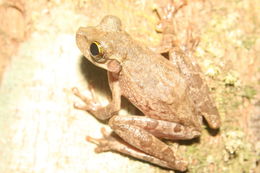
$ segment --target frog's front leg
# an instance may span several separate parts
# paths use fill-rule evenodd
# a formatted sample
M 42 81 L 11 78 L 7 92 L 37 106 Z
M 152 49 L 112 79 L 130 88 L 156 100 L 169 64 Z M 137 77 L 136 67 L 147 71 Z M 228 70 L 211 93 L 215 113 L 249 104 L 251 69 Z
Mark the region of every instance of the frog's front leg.
M 175 20 L 174 19 L 175 14 L 181 9 L 185 6 L 187 5 L 187 0 L 183 0 L 176 2 L 172 0 L 167 0 L 169 1 L 159 1 L 157 2 L 157 6 L 154 10 L 157 14 L 160 20 L 159 21 L 156 27 L 156 31 L 163 34 L 161 44 L 158 46 L 151 47 L 152 50 L 159 53 L 164 53 L 169 52 L 170 49 L 176 45 L 177 39 L 176 35 L 178 32 L 176 27 L 177 25 Z
M 187 0 L 182 0 L 177 2 L 172 0 L 168 0 L 164 1 L 158 1 L 157 3 L 157 7 L 154 9 L 158 16 L 160 20 L 156 28 L 157 31 L 159 32 L 173 34 L 171 33 L 175 32 L 175 24 L 172 19 L 178 11 L 182 8 L 187 5 Z
M 116 134 L 120 136 L 127 144 L 117 142 L 113 139 L 105 136 L 105 138 L 103 139 L 96 140 L 92 138 L 88 138 L 89 140 L 98 144 L 99 145 L 97 151 L 105 151 L 112 150 L 132 156 L 161 166 L 169 168 L 183 171 L 187 169 L 187 163 L 181 159 L 176 156 L 175 152 L 167 145 L 157 138 L 172 139 L 190 139 L 196 137 L 200 135 L 200 131 L 197 130 L 191 127 L 186 127 L 181 125 L 177 123 L 160 120 L 156 120 L 148 117 L 142 116 L 126 116 L 118 115 L 112 117 L 109 121 L 110 126 Z M 130 144 L 131 146 L 127 145 Z
M 117 77 L 118 76 L 110 72 L 108 72 L 108 79 L 110 87 L 112 94 L 112 99 L 107 106 L 102 106 L 97 102 L 98 100 L 95 96 L 95 94 L 93 88 L 90 88 L 91 96 L 86 96 L 80 93 L 78 89 L 77 88 L 73 88 L 72 90 L 74 94 L 78 97 L 84 102 L 85 102 L 85 105 L 81 105 L 76 103 L 74 105 L 75 108 L 82 110 L 86 110 L 97 118 L 101 120 L 105 120 L 108 119 L 114 115 L 117 114 L 120 109 L 121 103 L 121 96 L 119 84 Z

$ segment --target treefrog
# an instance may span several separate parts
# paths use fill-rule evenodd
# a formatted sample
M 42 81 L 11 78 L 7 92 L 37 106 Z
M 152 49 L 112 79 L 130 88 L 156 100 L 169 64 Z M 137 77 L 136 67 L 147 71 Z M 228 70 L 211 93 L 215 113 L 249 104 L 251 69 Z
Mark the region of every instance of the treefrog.
M 94 96 L 84 96 L 77 88 L 73 88 L 74 94 L 84 101 L 84 105 L 78 104 L 74 104 L 75 108 L 87 111 L 92 114 L 98 119 L 103 120 L 107 120 L 114 133 L 120 137 L 120 139 L 113 137 L 102 128 L 103 138 L 98 139 L 87 136 L 87 140 L 97 145 L 96 152 L 113 151 L 119 152 L 166 168 L 183 171 L 187 169 L 188 163 L 177 155 L 175 150 L 160 140 L 162 139 L 179 140 L 189 140 L 197 137 L 201 135 L 202 116 L 204 116 L 210 127 L 216 129 L 220 127 L 220 120 L 218 111 L 210 97 L 208 87 L 202 79 L 200 68 L 192 56 L 191 52 L 184 48 L 174 46 L 168 49 L 169 60 L 155 50 L 144 46 L 136 41 L 126 32 L 122 28 L 120 19 L 116 16 L 108 15 L 103 18 L 99 25 L 79 28 L 76 34 L 76 42 L 78 47 L 85 57 L 96 66 L 107 70 L 109 84 L 112 94 L 112 98 L 107 106 L 102 106 Z M 121 105 L 121 95 L 126 98 L 144 114 L 144 116 L 136 115 L 118 115 Z M 163 11 L 158 13 L 163 16 Z M 162 53 L 167 49 L 161 49 Z

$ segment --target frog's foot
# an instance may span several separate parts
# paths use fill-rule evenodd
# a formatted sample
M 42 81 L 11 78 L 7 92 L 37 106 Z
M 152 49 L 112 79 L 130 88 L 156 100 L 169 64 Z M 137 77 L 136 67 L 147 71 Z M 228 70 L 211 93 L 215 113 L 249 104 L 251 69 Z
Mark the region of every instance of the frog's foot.
M 197 47 L 199 45 L 200 39 L 199 37 L 195 37 L 193 34 L 193 30 L 191 25 L 191 23 L 188 27 L 186 34 L 185 44 L 184 46 L 186 50 L 183 51 L 188 51 L 192 53 L 194 52 L 194 51 Z
M 94 90 L 92 86 L 89 86 L 90 96 L 88 95 L 83 95 L 76 87 L 72 88 L 72 91 L 74 94 L 75 95 L 81 99 L 85 104 L 74 103 L 74 107 L 77 109 L 88 111 L 92 112 L 98 110 L 96 109 L 100 108 L 100 104 L 99 106 L 97 99 L 98 100 L 94 92 Z
M 182 52 L 189 53 L 193 53 L 199 43 L 199 38 L 192 35 L 192 25 L 188 23 L 188 28 L 184 30 L 186 30 L 186 34 L 185 39 L 179 38 L 178 37 L 179 33 L 183 32 L 183 28 L 179 28 L 178 30 L 177 24 L 178 25 L 177 21 L 174 18 L 175 14 L 186 5 L 187 5 L 187 0 L 182 0 L 178 2 L 168 0 L 167 4 L 162 4 L 158 7 L 154 9 L 157 13 L 160 20 L 156 27 L 156 31 L 163 34 L 162 40 L 159 46 L 151 47 L 152 50 L 158 53 L 165 53 L 169 52 L 172 48 L 179 47 L 180 47 Z
M 106 128 L 101 128 L 101 132 L 103 136 L 103 138 L 95 138 L 88 136 L 86 137 L 86 141 L 96 144 L 98 146 L 95 148 L 95 152 L 100 153 L 100 152 L 104 152 L 108 151 L 113 150 L 113 146 L 117 146 L 119 142 L 114 138 L 116 137 L 112 137 L 105 129 Z
M 89 86 L 90 95 L 83 95 L 77 88 L 73 88 L 72 90 L 74 94 L 75 95 L 81 99 L 85 104 L 74 103 L 74 107 L 77 109 L 83 110 L 87 111 L 96 117 L 97 119 L 102 120 L 106 120 L 108 119 L 119 111 L 120 107 L 120 96 L 122 96 L 118 94 L 116 95 L 117 97 L 112 100 L 108 105 L 101 105 L 103 104 L 99 101 L 94 92 L 94 90 L 92 86 Z
M 95 148 L 95 152 L 100 153 L 100 152 L 113 151 L 130 156 L 142 160 L 167 168 L 172 169 L 176 169 L 181 171 L 185 171 L 187 168 L 187 162 L 183 160 L 180 158 L 176 161 L 174 165 L 166 161 L 153 156 L 146 153 L 130 145 L 124 141 L 119 138 L 117 138 L 108 133 L 103 127 L 101 131 L 103 135 L 103 138 L 99 138 L 99 139 L 88 136 L 86 138 L 87 141 L 93 143 L 97 145 L 97 148 Z
M 186 5 L 187 5 L 187 0 L 182 0 L 177 2 L 172 0 L 167 0 L 169 1 L 159 1 L 157 7 L 154 8 L 154 10 L 157 14 L 159 18 L 159 21 L 157 25 L 155 30 L 159 33 L 163 34 L 161 44 L 150 48 L 154 51 L 161 54 L 169 52 L 173 47 L 175 47 L 180 44 L 178 40 L 177 33 L 179 33 L 177 26 L 176 20 L 174 18 L 175 14 L 182 8 Z
M 173 34 L 174 32 L 174 21 L 173 19 L 176 13 L 187 4 L 187 0 L 183 0 L 176 2 L 172 0 L 169 0 L 162 3 L 162 1 L 159 1 L 157 7 L 154 8 L 154 10 L 157 14 L 160 20 L 156 28 L 156 31 L 158 32 L 165 33 L 163 34 L 169 33 Z
M 159 18 L 162 19 L 172 19 L 177 12 L 186 5 L 187 5 L 187 0 L 182 0 L 175 2 L 177 1 L 171 0 L 167 0 L 169 1 L 158 1 L 157 4 L 154 9 L 157 13 Z

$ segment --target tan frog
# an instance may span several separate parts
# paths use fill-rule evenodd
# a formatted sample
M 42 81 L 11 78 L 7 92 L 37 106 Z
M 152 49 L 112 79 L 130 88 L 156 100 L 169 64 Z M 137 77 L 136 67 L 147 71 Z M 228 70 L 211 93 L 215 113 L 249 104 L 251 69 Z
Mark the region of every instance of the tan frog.
M 113 130 L 122 140 L 115 138 L 103 131 L 104 138 L 100 139 L 90 137 L 86 138 L 97 145 L 96 152 L 102 152 L 112 150 L 167 168 L 183 171 L 187 169 L 188 163 L 182 159 L 178 157 L 173 149 L 159 139 L 186 140 L 191 139 L 199 136 L 201 132 L 202 116 L 204 116 L 210 127 L 215 129 L 220 127 L 220 118 L 217 110 L 209 96 L 209 90 L 207 86 L 201 78 L 201 72 L 196 62 L 192 59 L 192 55 L 188 50 L 174 47 L 168 50 L 169 54 L 169 60 L 160 54 L 155 52 L 150 49 L 145 47 L 134 40 L 122 29 L 120 19 L 114 16 L 105 16 L 97 27 L 82 27 L 77 31 L 76 38 L 77 45 L 86 58 L 95 65 L 107 70 L 108 77 L 110 88 L 112 92 L 112 98 L 107 106 L 101 106 L 94 97 L 83 96 L 76 87 L 73 90 L 74 94 L 81 98 L 87 104 L 83 105 L 75 104 L 76 108 L 88 111 L 100 120 L 105 120 L 109 119 L 109 125 Z M 121 105 L 121 96 L 125 97 L 142 112 L 146 116 L 128 115 L 118 115 Z

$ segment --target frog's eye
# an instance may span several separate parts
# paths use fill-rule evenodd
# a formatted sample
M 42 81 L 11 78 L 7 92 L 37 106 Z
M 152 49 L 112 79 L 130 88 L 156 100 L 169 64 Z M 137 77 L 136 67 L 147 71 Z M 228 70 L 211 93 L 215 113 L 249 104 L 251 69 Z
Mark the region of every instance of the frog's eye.
M 90 50 L 91 56 L 99 56 L 97 55 L 102 54 L 102 48 L 100 44 L 101 43 L 99 43 L 95 41 L 96 42 L 92 42 L 90 45 Z
M 94 61 L 99 62 L 101 62 L 105 60 L 103 52 L 103 49 L 100 43 L 96 41 L 95 41 L 91 43 L 89 49 L 91 56 L 92 57 Z

